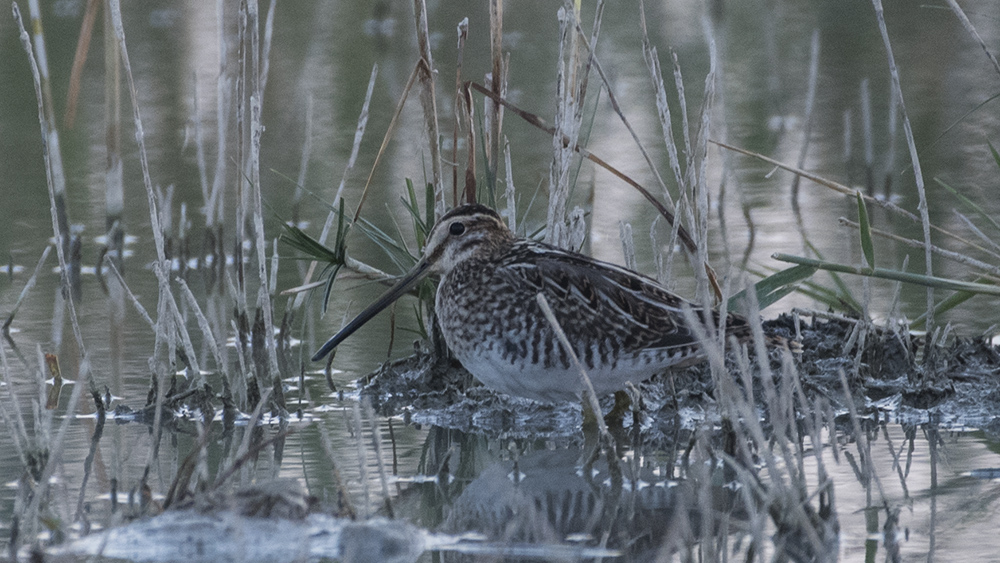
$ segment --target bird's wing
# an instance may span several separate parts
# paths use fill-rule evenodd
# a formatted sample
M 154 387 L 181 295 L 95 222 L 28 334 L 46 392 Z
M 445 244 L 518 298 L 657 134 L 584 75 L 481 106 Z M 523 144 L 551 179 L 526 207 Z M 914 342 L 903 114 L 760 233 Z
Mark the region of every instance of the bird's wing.
M 507 260 L 497 268 L 497 275 L 504 276 L 510 284 L 524 288 L 527 294 L 542 293 L 549 300 L 557 319 L 571 341 L 588 341 L 587 335 L 600 334 L 612 340 L 615 347 L 624 353 L 653 349 L 666 349 L 688 346 L 695 342 L 695 336 L 687 323 L 682 309 L 685 303 L 698 315 L 701 309 L 667 290 L 651 279 L 617 266 L 588 258 L 584 256 L 532 241 L 524 241 L 517 244 Z

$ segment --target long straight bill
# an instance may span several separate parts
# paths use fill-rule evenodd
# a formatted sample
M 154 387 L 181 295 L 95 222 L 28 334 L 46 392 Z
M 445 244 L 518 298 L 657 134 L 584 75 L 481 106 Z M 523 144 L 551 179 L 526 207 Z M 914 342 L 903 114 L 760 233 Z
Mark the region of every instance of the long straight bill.
M 325 357 L 344 340 L 379 313 L 412 288 L 427 275 L 429 265 L 427 261 L 422 259 L 401 279 L 392 287 L 359 314 L 336 334 L 327 341 L 314 355 L 311 360 L 315 362 L 321 360 Z

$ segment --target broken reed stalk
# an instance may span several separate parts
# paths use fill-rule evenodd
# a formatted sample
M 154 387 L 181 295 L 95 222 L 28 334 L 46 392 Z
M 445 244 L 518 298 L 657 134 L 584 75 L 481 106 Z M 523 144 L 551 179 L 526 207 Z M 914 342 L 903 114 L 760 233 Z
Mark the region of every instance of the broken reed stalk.
M 462 71 L 466 43 L 468 36 L 468 17 L 464 17 L 457 26 L 458 43 L 456 61 L 456 80 L 454 92 L 455 101 L 453 110 L 452 159 L 452 198 L 453 206 L 459 206 L 458 171 L 458 141 L 460 126 L 462 122 L 461 104 L 457 102 L 465 99 L 463 93 L 468 91 L 463 88 Z M 470 145 L 469 150 L 475 150 Z
M 456 111 L 466 124 L 467 134 L 467 159 L 464 178 L 463 195 L 461 199 L 464 203 L 475 203 L 477 199 L 476 174 L 476 136 L 474 103 L 469 88 L 463 88 L 458 94 L 456 102 Z
M 435 70 L 430 45 L 427 12 L 425 0 L 414 0 L 414 15 L 418 48 L 420 59 L 424 64 L 418 65 L 421 88 L 420 98 L 422 103 L 428 142 L 429 153 L 436 205 L 435 214 L 439 216 L 444 214 L 445 210 L 440 152 L 437 104 L 435 89 Z
M 579 61 L 576 43 L 576 23 L 578 15 L 573 5 L 567 3 L 558 9 L 559 31 L 559 43 L 556 76 L 556 96 L 552 135 L 552 157 L 549 173 L 549 199 L 547 208 L 545 242 L 564 248 L 569 247 L 569 234 L 567 230 L 567 210 L 570 186 L 570 171 L 574 154 L 573 147 L 577 145 L 580 124 L 576 119 L 576 105 L 584 103 L 579 98 L 578 67 Z M 489 94 L 493 98 L 492 88 Z
M 933 259 L 931 233 L 931 225 L 924 181 L 912 128 L 906 108 L 901 87 L 899 74 L 889 39 L 881 0 L 872 0 L 876 15 L 876 21 L 885 46 L 892 83 L 892 87 L 898 100 L 903 122 L 904 134 L 909 149 L 919 201 L 918 206 L 924 238 L 925 248 L 925 263 L 927 276 L 933 276 Z M 927 305 L 926 328 L 929 332 L 934 327 L 934 287 L 927 287 Z

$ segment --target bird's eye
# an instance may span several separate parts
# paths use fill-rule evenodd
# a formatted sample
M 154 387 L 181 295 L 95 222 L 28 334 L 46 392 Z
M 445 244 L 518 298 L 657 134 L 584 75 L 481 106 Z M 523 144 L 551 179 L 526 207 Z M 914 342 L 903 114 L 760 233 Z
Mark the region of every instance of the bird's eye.
M 464 234 L 466 229 L 464 224 L 460 222 L 455 222 L 450 225 L 449 230 L 450 234 L 454 236 L 458 236 Z

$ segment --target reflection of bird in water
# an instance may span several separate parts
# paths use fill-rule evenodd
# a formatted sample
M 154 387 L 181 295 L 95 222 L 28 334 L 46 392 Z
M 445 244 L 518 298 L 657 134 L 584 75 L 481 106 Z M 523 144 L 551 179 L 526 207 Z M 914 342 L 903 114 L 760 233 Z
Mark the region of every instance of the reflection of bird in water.
M 607 547 L 614 549 L 627 548 L 633 555 L 641 551 L 656 552 L 679 516 L 677 506 L 690 491 L 682 484 L 646 481 L 641 490 L 632 491 L 626 486 L 615 489 L 609 472 L 579 465 L 582 455 L 579 449 L 533 451 L 516 462 L 499 462 L 483 470 L 462 492 L 452 504 L 442 528 L 445 532 L 477 531 L 496 542 L 551 543 L 582 541 L 589 545 L 607 535 Z
M 424 255 L 404 277 L 321 347 L 312 360 L 321 360 L 344 339 L 431 273 L 442 277 L 436 293 L 435 309 L 443 337 L 454 356 L 481 382 L 501 392 L 545 402 L 577 399 L 585 386 L 566 349 L 558 341 L 536 298 L 544 295 L 599 396 L 623 389 L 627 383 L 639 383 L 662 371 L 693 364 L 704 358 L 682 310 L 687 306 L 700 316 L 702 309 L 663 288 L 653 280 L 629 270 L 539 242 L 516 238 L 493 209 L 472 203 L 455 208 L 441 218 L 429 233 Z M 745 318 L 730 314 L 724 320 L 727 332 L 741 337 L 749 332 Z

